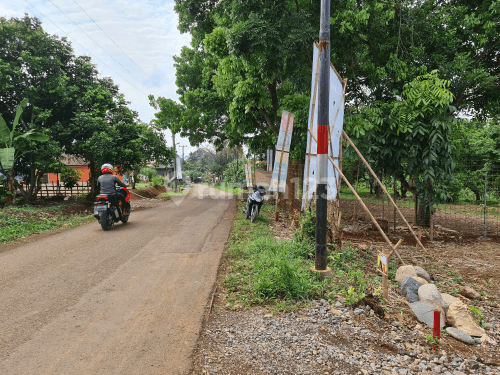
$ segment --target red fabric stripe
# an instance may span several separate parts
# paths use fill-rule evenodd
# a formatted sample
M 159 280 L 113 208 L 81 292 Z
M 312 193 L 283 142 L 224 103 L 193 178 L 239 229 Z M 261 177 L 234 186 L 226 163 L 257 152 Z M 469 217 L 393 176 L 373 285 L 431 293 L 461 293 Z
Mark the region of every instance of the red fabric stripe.
M 323 154 L 328 154 L 328 125 L 318 125 L 317 134 L 317 138 L 318 142 L 317 147 L 317 153 L 318 155 Z

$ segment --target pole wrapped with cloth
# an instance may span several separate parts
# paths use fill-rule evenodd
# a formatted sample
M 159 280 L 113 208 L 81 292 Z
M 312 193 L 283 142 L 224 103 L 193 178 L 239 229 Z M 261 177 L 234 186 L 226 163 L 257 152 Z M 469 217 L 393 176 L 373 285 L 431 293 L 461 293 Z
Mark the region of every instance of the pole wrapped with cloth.
M 327 229 L 327 195 L 328 169 L 329 119 L 330 79 L 330 0 L 322 0 L 321 5 L 321 15 L 319 39 L 319 91 L 317 119 L 318 123 L 317 130 L 317 174 L 316 195 L 317 199 L 316 210 L 316 239 L 315 262 L 315 271 L 319 271 L 323 275 L 331 273 L 327 266 L 327 245 L 326 241 Z

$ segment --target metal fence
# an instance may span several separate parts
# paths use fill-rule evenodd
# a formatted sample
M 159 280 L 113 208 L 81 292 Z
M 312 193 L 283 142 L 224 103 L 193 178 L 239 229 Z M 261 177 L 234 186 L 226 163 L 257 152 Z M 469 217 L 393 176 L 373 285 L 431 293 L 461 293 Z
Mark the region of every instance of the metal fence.
M 477 160 L 461 160 L 453 175 L 454 179 L 446 184 L 449 196 L 446 202 L 437 205 L 434 213 L 429 219 L 429 225 L 422 225 L 422 211 L 415 194 L 404 191 L 399 180 L 393 176 L 384 175 L 378 177 L 387 189 L 399 209 L 411 224 L 421 229 L 425 236 L 433 236 L 435 240 L 462 237 L 483 237 L 500 238 L 500 168 L 495 169 L 487 166 L 483 161 Z M 389 231 L 396 232 L 403 227 L 403 222 L 364 165 L 360 160 L 355 159 L 343 163 L 343 172 L 375 217 L 385 221 Z M 368 217 L 355 197 L 346 184 L 342 183 L 340 195 L 340 206 L 343 213 L 343 218 L 342 222 L 347 230 L 355 231 L 369 228 L 371 223 Z

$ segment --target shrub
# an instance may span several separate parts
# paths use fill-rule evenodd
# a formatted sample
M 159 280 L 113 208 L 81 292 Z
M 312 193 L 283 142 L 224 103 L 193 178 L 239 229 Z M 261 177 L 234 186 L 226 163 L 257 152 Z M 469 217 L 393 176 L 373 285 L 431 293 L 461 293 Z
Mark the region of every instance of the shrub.
M 151 184 L 156 187 L 162 186 L 164 183 L 164 179 L 163 181 L 162 177 L 155 175 L 157 176 L 153 176 L 150 180 Z
M 63 185 L 65 188 L 70 189 L 74 188 L 78 183 L 83 173 L 82 171 L 79 171 L 75 168 L 63 168 L 61 172 L 61 180 L 64 182 Z
M 140 170 L 140 174 L 146 176 L 147 176 L 148 180 L 153 180 L 151 179 L 155 176 L 157 176 L 157 172 L 154 168 L 150 167 L 146 167 L 148 168 L 143 168 Z

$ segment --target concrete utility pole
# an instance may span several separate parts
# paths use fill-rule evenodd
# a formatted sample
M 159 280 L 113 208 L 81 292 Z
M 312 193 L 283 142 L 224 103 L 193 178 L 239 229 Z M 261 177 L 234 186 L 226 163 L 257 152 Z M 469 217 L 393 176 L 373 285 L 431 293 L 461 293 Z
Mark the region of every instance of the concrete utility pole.
M 174 191 L 177 192 L 177 162 L 176 164 L 177 158 L 176 148 L 175 139 L 175 133 L 172 132 L 172 136 L 174 153 L 175 156 L 174 161 Z
M 316 238 L 315 261 L 315 271 L 320 271 L 324 276 L 329 271 L 327 268 L 327 247 L 326 243 L 327 223 L 327 192 L 328 168 L 329 109 L 330 73 L 330 16 L 331 0 L 321 0 L 321 14 L 319 40 L 319 95 L 317 121 L 317 181 L 316 194 L 317 198 L 316 211 Z
M 185 145 L 184 146 L 180 146 L 178 147 L 182 147 L 182 159 L 184 162 L 184 148 L 188 146 Z

